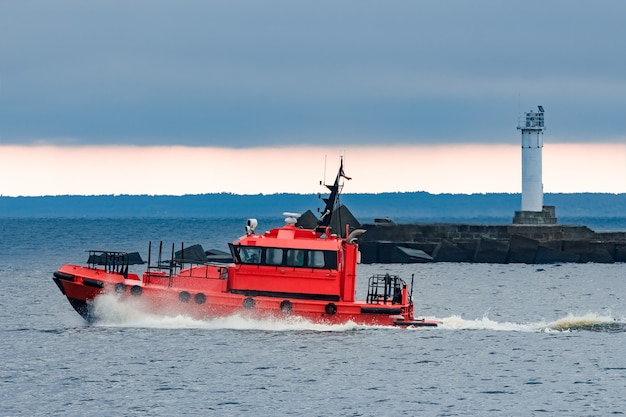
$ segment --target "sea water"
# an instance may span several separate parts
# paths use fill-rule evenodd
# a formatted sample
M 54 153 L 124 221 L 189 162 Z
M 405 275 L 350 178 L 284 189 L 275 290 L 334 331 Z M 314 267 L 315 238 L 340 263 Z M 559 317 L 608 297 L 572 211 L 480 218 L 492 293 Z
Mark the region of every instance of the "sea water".
M 414 282 L 416 314 L 442 321 L 438 328 L 406 329 L 349 325 L 319 325 L 295 318 L 283 321 L 266 321 L 238 315 L 212 320 L 197 320 L 183 316 L 158 316 L 145 313 L 139 305 L 121 303 L 113 296 L 103 296 L 96 301 L 104 319 L 90 326 L 74 311 L 53 282 L 52 275 L 64 262 L 85 263 L 88 249 L 139 251 L 146 260 L 148 241 L 190 245 L 200 243 L 205 248 L 227 250 L 226 243 L 243 234 L 244 219 L 4 219 L 0 221 L 0 352 L 0 416 L 101 416 L 244 415 L 345 416 L 595 416 L 620 415 L 626 412 L 626 266 L 622 264 L 505 265 L 449 263 L 401 265 L 359 265 L 357 296 L 364 298 L 368 275 L 389 272 Z M 266 230 L 283 222 L 281 218 L 260 221 L 259 230 Z

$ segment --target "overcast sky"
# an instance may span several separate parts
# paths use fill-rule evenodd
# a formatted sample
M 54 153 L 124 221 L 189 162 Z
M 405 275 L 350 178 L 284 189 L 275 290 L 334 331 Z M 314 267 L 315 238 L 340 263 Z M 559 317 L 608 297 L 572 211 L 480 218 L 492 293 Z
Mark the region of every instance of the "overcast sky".
M 0 144 L 110 144 L 245 147 L 300 145 L 452 144 L 465 142 L 519 144 L 519 133 L 515 129 L 518 113 L 542 105 L 546 111 L 546 142 L 623 143 L 626 139 L 626 2 L 615 0 L 573 1 L 321 1 L 309 2 L 287 1 L 18 1 L 0 0 Z

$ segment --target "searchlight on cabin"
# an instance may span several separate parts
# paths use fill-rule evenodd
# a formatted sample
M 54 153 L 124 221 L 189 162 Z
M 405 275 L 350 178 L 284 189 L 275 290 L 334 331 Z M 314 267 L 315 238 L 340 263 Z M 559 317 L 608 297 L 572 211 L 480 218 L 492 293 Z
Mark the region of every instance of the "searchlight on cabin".
M 289 225 L 294 225 L 297 223 L 297 219 L 299 218 L 301 214 L 297 213 L 289 212 L 285 212 L 284 211 L 283 216 L 287 217 L 285 219 L 285 223 Z
M 246 233 L 248 235 L 254 234 L 255 230 L 258 225 L 258 223 L 257 219 L 252 218 L 247 220 L 247 223 L 245 227 Z

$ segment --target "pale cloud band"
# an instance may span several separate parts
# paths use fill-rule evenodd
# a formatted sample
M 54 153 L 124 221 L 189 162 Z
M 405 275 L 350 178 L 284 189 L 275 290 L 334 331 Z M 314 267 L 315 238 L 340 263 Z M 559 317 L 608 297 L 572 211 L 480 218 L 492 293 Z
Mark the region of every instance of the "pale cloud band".
M 355 179 L 346 183 L 345 193 L 409 192 L 424 191 L 432 193 L 460 193 L 464 194 L 502 192 L 519 193 L 521 188 L 521 155 L 519 145 L 467 145 L 376 146 L 351 148 L 343 147 L 288 147 L 240 149 L 207 147 L 157 146 L 0 146 L 0 175 L 3 179 L 0 194 L 7 196 L 142 194 L 153 195 L 176 195 L 214 193 L 256 194 L 293 193 L 311 194 L 326 191 L 319 184 L 319 180 L 332 181 L 340 156 L 344 154 L 346 174 Z M 621 193 L 626 191 L 626 150 L 623 144 L 549 144 L 543 151 L 543 180 L 545 192 L 598 192 Z

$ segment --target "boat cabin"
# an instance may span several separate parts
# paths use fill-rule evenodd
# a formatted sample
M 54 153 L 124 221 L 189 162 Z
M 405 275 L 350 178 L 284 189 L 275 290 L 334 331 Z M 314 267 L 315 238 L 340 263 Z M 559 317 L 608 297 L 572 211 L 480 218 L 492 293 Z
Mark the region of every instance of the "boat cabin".
M 253 228 L 248 230 L 248 234 L 235 243 L 229 244 L 235 263 L 229 271 L 229 291 L 252 296 L 265 296 L 334 301 L 354 301 L 357 247 L 346 240 L 330 234 L 330 228 L 311 230 L 298 228 L 293 224 L 288 223 L 282 227 L 276 228 L 262 234 L 256 234 Z

